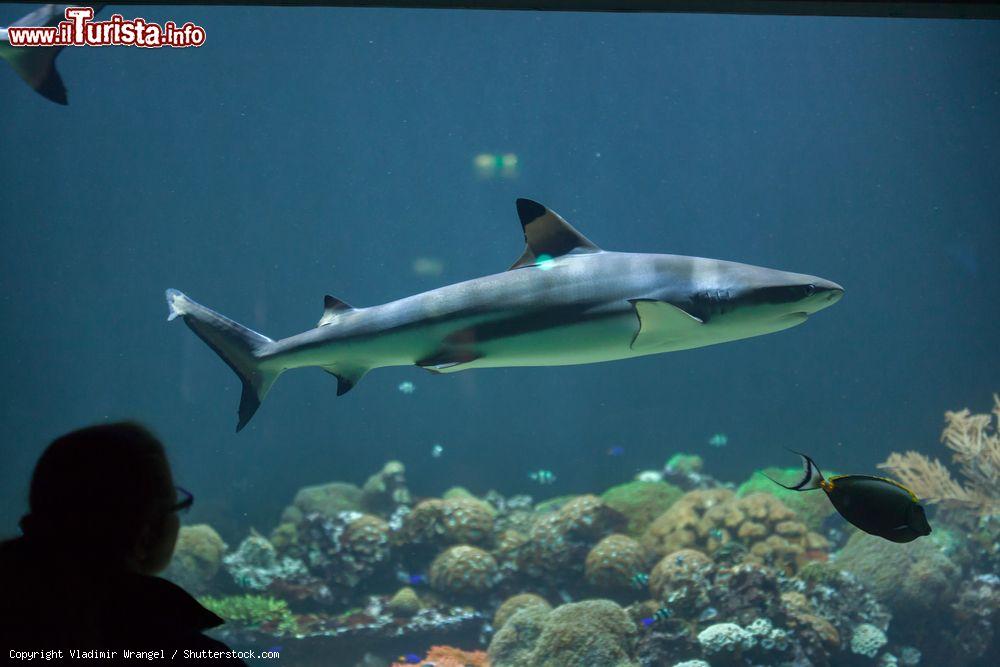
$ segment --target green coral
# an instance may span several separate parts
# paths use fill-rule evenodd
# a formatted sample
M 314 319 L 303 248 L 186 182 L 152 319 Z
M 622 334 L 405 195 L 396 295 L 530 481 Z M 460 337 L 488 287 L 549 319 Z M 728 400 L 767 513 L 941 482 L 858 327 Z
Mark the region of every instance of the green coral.
M 536 513 L 541 514 L 558 511 L 565 505 L 579 496 L 575 493 L 570 495 L 558 496 L 537 503 L 534 508 Z
M 703 467 L 703 459 L 697 455 L 681 453 L 676 453 L 666 463 L 666 468 L 671 471 L 686 475 L 700 472 Z
M 250 627 L 257 627 L 268 624 L 277 626 L 279 632 L 284 633 L 294 632 L 297 624 L 294 616 L 288 606 L 287 602 L 269 596 L 251 595 L 219 597 L 206 596 L 198 599 L 203 606 L 228 622 Z
M 189 526 L 185 526 L 180 529 L 171 563 L 164 575 L 167 579 L 196 594 L 206 592 L 222 563 L 222 558 L 227 546 L 215 530 L 206 523 Z
M 811 584 L 826 585 L 835 585 L 840 576 L 840 570 L 828 563 L 817 561 L 810 561 L 801 566 L 796 574 L 799 579 Z
M 639 663 L 635 658 L 637 630 L 634 622 L 620 606 L 611 601 L 598 599 L 566 604 L 550 611 L 541 606 L 529 606 L 521 609 L 511 616 L 494 636 L 489 648 L 490 662 L 495 667 L 563 667 L 567 666 L 638 667 Z
M 664 512 L 678 499 L 684 494 L 680 488 L 666 482 L 655 482 L 633 481 L 610 488 L 602 494 L 601 499 L 609 506 L 625 515 L 628 521 L 624 534 L 638 539 L 653 520 Z
M 893 627 L 905 628 L 905 632 L 917 635 L 937 619 L 939 610 L 943 609 L 954 599 L 960 578 L 960 570 L 932 539 L 924 538 L 908 543 L 899 544 L 857 531 L 837 555 L 833 565 L 855 575 L 892 612 L 894 619 Z
M 765 475 L 786 484 L 791 484 L 802 478 L 802 468 L 782 468 L 770 467 L 755 472 L 749 479 L 739 486 L 736 493 L 737 498 L 760 492 L 767 493 L 776 497 L 795 513 L 810 530 L 818 530 L 826 518 L 835 512 L 834 508 L 823 492 L 799 492 L 783 488 L 769 479 Z M 829 472 L 827 476 L 832 476 L 837 473 Z

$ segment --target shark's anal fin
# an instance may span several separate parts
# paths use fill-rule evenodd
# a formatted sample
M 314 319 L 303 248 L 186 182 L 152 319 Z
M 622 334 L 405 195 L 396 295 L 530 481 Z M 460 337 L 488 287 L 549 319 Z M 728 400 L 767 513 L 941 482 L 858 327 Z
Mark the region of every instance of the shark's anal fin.
M 455 372 L 464 369 L 465 365 L 482 358 L 482 354 L 472 350 L 447 349 L 438 352 L 417 361 L 416 365 L 433 373 L 440 373 Z
M 341 367 L 329 366 L 322 369 L 335 376 L 338 382 L 337 396 L 342 396 L 352 389 L 362 378 L 368 372 L 369 368 Z
M 524 232 L 526 247 L 520 258 L 511 266 L 509 270 L 532 266 L 540 260 L 556 258 L 570 253 L 589 253 L 600 252 L 600 248 L 588 239 L 557 214 L 538 203 L 528 199 L 521 198 L 516 201 L 517 210 Z
M 705 324 L 703 320 L 672 304 L 663 301 L 643 299 L 630 299 L 635 309 L 638 320 L 638 328 L 631 343 L 631 349 L 636 350 L 650 349 L 666 345 L 683 338 Z
M 337 315 L 349 311 L 354 310 L 354 308 L 342 300 L 327 294 L 324 298 L 324 313 L 316 326 L 324 326 L 330 324 Z

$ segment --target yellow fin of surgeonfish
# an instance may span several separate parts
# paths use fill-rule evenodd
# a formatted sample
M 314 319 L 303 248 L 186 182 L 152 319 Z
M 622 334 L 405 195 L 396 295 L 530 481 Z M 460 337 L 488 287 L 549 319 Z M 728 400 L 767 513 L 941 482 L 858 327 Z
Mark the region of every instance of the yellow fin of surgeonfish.
M 919 502 L 919 500 L 915 494 L 909 489 L 897 481 L 884 477 L 865 475 L 837 475 L 829 478 L 828 481 L 834 483 L 836 480 L 850 477 L 882 481 L 897 487 L 906 492 L 914 502 Z

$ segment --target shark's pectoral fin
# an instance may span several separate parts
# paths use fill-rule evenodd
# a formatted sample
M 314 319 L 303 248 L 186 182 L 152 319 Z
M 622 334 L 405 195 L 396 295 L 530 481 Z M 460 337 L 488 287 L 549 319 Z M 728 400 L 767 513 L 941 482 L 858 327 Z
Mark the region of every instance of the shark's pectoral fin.
M 704 324 L 703 320 L 672 304 L 663 301 L 642 299 L 629 300 L 635 308 L 639 325 L 631 344 L 631 349 L 636 350 L 649 349 L 671 344 L 688 336 Z
M 329 366 L 322 369 L 335 376 L 338 381 L 337 396 L 342 396 L 352 389 L 362 378 L 368 372 L 369 368 L 353 367 Z
M 324 313 L 316 326 L 324 326 L 330 324 L 336 316 L 348 311 L 354 310 L 354 308 L 342 300 L 327 294 L 324 298 Z
M 524 232 L 526 247 L 520 258 L 511 266 L 509 270 L 535 265 L 541 260 L 550 259 L 572 253 L 589 253 L 600 252 L 600 248 L 585 237 L 557 214 L 538 203 L 527 199 L 521 198 L 516 201 L 517 210 Z
M 482 358 L 482 354 L 473 350 L 464 349 L 445 349 L 417 361 L 416 365 L 434 373 L 441 373 L 456 372 L 465 368 L 467 364 Z

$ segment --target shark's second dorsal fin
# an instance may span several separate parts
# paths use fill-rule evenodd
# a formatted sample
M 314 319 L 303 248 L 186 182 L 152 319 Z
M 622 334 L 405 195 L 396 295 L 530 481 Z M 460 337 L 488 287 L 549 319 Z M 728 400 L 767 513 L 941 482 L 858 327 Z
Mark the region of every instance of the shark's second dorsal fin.
M 324 298 L 324 313 L 316 326 L 324 326 L 331 323 L 335 316 L 347 311 L 355 309 L 345 302 L 328 294 Z
M 526 247 L 523 254 L 509 269 L 515 269 L 536 264 L 543 255 L 550 259 L 572 253 L 598 253 L 601 249 L 584 236 L 557 214 L 538 203 L 529 199 L 519 198 L 515 203 L 524 232 Z

